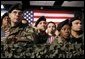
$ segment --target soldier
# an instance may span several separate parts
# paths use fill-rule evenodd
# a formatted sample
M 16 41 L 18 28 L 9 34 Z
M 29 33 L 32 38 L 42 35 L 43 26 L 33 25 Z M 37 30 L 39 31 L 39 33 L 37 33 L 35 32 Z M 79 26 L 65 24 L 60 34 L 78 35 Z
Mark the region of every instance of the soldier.
M 6 13 L 2 16 L 1 20 L 2 18 L 1 30 L 1 51 L 2 49 L 1 53 L 4 55 L 3 52 L 4 54 L 3 48 L 4 44 L 2 43 L 4 43 L 6 38 L 10 33 L 9 29 L 10 25 L 10 20 L 8 16 L 8 13 Z M 3 57 L 4 57 L 5 56 L 3 56 Z
M 59 35 L 57 39 L 58 43 L 64 43 L 64 42 L 69 40 L 70 35 L 70 31 L 69 20 L 68 19 L 58 24 L 57 30 L 59 31 Z M 55 40 L 54 42 L 56 42 Z
M 2 17 L 2 21 L 1 28 L 3 31 L 2 35 L 1 33 L 2 37 L 7 36 L 8 36 L 9 32 L 10 20 L 8 16 L 8 13 L 5 13 Z M 4 35 L 3 36 L 3 34 L 4 34 Z
M 28 31 L 29 28 L 29 32 L 31 30 L 31 27 L 27 25 L 27 21 L 22 19 L 22 8 L 20 4 L 17 4 L 15 5 L 9 10 L 9 16 L 11 21 L 11 28 L 10 28 L 10 31 L 11 32 L 9 36 L 13 34 L 14 35 L 14 34 L 17 35 L 16 37 L 18 36 L 18 34 L 22 36 L 24 36 L 25 35 L 25 33 L 27 34 L 26 32 L 23 32 L 23 31 Z M 22 32 L 16 33 L 18 30 Z M 23 22 L 24 21 L 24 23 Z M 22 30 L 24 30 L 22 31 Z M 23 20 L 23 21 L 22 20 Z M 26 24 L 25 23 L 26 23 Z M 26 25 L 26 26 L 25 26 Z M 16 31 L 15 30 L 16 30 Z M 21 34 L 22 33 L 22 34 Z
M 12 6 L 8 12 L 9 12 L 9 17 L 11 21 L 11 25 L 9 31 L 10 29 L 10 34 L 9 35 L 6 39 L 4 48 L 5 52 L 5 57 L 8 58 L 14 57 L 15 58 L 25 57 L 25 54 L 24 54 L 27 49 L 29 46 L 27 45 L 33 44 L 34 36 L 35 32 L 34 34 L 34 29 L 26 24 L 22 23 L 22 9 L 20 4 L 14 4 L 16 5 Z
M 71 34 L 70 37 L 71 37 L 70 41 L 73 45 L 74 44 L 76 51 L 76 55 L 73 57 L 77 58 L 84 58 L 84 34 L 82 30 L 81 18 L 79 17 L 74 17 L 70 19 L 71 30 Z M 77 54 L 78 54 L 78 55 L 77 56 Z M 82 57 L 80 57 L 80 56 L 81 56 Z
M 72 18 L 70 19 L 71 31 L 71 38 L 73 39 L 72 42 L 73 43 L 77 42 L 78 43 L 83 43 L 84 42 L 82 38 L 83 38 L 83 33 L 82 29 L 81 18 L 77 17 Z
M 43 44 L 46 43 L 48 36 L 45 31 L 46 29 L 46 18 L 43 16 L 42 16 L 36 21 L 35 26 L 37 30 L 37 33 L 35 43 L 39 44 Z
M 54 22 L 48 22 L 47 27 L 47 31 L 46 29 L 48 36 L 49 34 L 49 37 L 47 41 L 48 44 L 51 44 L 54 40 L 56 36 L 55 34 L 56 26 Z
M 53 52 L 52 56 L 56 58 L 66 58 L 67 55 L 70 55 L 66 53 L 69 51 L 69 45 L 70 33 L 70 29 L 69 20 L 68 19 L 64 21 L 62 21 L 62 22 L 58 24 L 57 30 L 59 31 L 59 36 L 55 38 L 55 39 L 50 47 L 50 49 L 54 49 L 52 50 Z M 49 51 L 50 51 L 50 50 L 49 49 Z

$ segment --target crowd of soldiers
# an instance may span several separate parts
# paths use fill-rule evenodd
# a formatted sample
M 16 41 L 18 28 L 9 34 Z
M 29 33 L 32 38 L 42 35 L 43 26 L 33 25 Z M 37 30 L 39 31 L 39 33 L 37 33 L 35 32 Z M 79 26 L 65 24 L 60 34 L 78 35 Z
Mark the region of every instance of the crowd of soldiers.
M 74 17 L 69 20 L 70 19 L 66 19 L 66 20 L 59 23 L 57 27 L 56 28 L 56 24 L 53 22 L 48 22 L 47 24 L 45 16 L 41 16 L 36 22 L 34 27 L 29 25 L 28 21 L 22 17 L 22 9 L 20 4 L 17 4 L 13 6 L 8 10 L 8 13 L 5 13 L 2 17 L 2 22 L 1 29 L 4 33 L 4 35 L 0 34 L 4 37 L 1 38 L 1 58 L 84 58 L 84 34 L 82 30 L 81 18 L 77 17 Z

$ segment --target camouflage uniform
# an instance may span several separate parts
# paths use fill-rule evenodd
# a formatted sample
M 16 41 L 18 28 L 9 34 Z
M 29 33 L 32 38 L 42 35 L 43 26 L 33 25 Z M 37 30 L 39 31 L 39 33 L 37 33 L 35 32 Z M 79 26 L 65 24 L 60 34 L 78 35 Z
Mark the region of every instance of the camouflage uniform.
M 80 58 L 84 58 L 84 48 L 81 47 L 85 47 L 80 43 L 80 44 L 76 42 L 74 44 L 70 41 L 71 39 L 70 37 L 68 41 L 64 41 L 63 43 L 58 43 L 58 39 L 57 41 L 58 38 L 56 38 L 53 43 L 54 44 L 50 45 L 50 47 L 48 51 L 51 53 L 48 54 L 48 58 Z M 51 57 L 50 56 L 51 54 Z
M 19 25 L 14 27 L 10 27 L 10 35 L 7 37 L 5 42 L 4 45 L 5 57 L 8 58 L 14 57 L 15 58 L 19 58 L 24 57 L 25 54 L 24 54 L 27 48 L 28 47 L 30 47 L 26 45 L 33 44 L 34 36 L 35 35 L 34 28 L 31 27 L 27 25 L 20 23 Z
M 18 32 L 20 33 L 19 31 L 20 30 L 21 31 L 19 28 L 19 30 L 16 30 L 15 32 L 11 33 L 12 34 L 8 36 L 7 39 L 8 40 L 9 40 L 5 46 L 4 49 L 5 47 L 4 51 L 5 49 L 5 57 L 8 58 L 13 58 L 11 57 L 16 58 L 84 58 L 84 46 L 80 43 L 75 42 L 74 44 L 74 41 L 70 41 L 73 39 L 71 38 L 70 37 L 68 41 L 64 41 L 63 43 L 58 43 L 58 39 L 57 41 L 58 38 L 55 39 L 53 44 L 49 45 L 50 44 L 35 44 L 35 42 L 31 42 L 33 41 L 28 37 L 27 39 L 28 41 L 17 42 L 16 40 L 11 42 L 10 41 L 10 40 L 14 39 L 12 38 L 17 39 Z M 25 29 L 29 29 L 30 30 L 26 30 L 29 32 L 26 32 L 26 34 L 27 36 L 21 35 L 23 36 L 19 37 L 21 39 L 23 39 L 23 37 L 26 38 L 24 37 L 30 36 L 33 32 L 33 34 L 37 34 L 38 32 L 37 33 L 31 30 L 33 29 L 30 27 L 29 28 L 24 28 L 21 33 L 24 33 L 22 32 L 25 31 Z M 16 33 L 17 35 L 15 36 L 12 35 L 15 35 Z
M 57 37 L 54 41 L 54 43 L 50 45 L 48 44 L 43 44 L 45 45 L 41 44 L 36 44 L 31 47 L 30 48 L 31 52 L 27 52 L 28 54 L 28 56 L 26 57 L 33 58 L 84 58 L 84 49 L 82 48 L 82 44 L 79 44 L 75 42 L 74 44 L 70 41 L 71 39 L 70 37 L 69 40 L 65 41 L 62 42 L 64 43 L 58 43 L 58 42 L 57 38 L 58 39 Z
M 80 34 L 78 38 L 76 38 L 72 36 L 69 36 L 72 38 L 68 41 L 70 41 L 70 43 L 74 45 L 76 52 L 75 56 L 73 57 L 76 58 L 84 58 L 84 34 L 81 34 L 81 36 Z
M 35 44 L 45 44 L 48 38 L 49 37 L 47 33 L 41 33 L 37 31 L 36 30 L 35 42 L 34 40 Z

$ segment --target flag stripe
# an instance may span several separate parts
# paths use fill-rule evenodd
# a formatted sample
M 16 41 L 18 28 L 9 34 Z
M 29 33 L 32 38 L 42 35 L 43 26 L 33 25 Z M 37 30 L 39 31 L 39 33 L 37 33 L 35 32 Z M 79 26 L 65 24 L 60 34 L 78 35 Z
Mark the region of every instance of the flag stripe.
M 71 17 L 52 17 L 46 16 L 46 18 L 48 18 L 53 19 L 51 18 L 56 19 L 62 19 L 73 18 Z M 34 16 L 34 18 L 39 18 L 41 16 Z
M 46 17 L 47 21 L 47 22 L 52 21 L 56 23 L 62 22 L 63 21 L 69 18 L 75 17 L 74 16 L 74 12 L 73 11 L 65 10 L 34 10 L 34 21 L 37 21 L 39 17 L 44 16 Z
M 53 22 L 61 22 L 67 19 L 53 19 L 47 18 L 46 22 L 47 21 L 48 22 L 52 21 Z M 37 21 L 38 19 L 39 18 L 34 18 L 34 21 Z
M 69 14 L 73 14 L 74 12 L 74 11 L 62 10 L 32 10 L 37 13 L 38 13 L 42 12 L 40 13 L 52 13 L 57 14 L 55 13 L 65 14 L 65 13 Z
M 74 17 L 74 15 L 72 14 L 56 14 L 50 13 L 52 14 L 48 13 L 34 13 L 34 16 L 44 16 L 55 17 Z

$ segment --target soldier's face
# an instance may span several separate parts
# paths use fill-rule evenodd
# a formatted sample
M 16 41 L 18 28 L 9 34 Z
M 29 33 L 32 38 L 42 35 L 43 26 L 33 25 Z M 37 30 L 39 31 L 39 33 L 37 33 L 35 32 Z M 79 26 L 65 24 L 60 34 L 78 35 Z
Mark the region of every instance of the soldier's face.
M 75 31 L 80 31 L 81 29 L 81 21 L 80 20 L 76 20 L 72 22 L 72 24 L 71 29 Z
M 6 15 L 3 19 L 2 23 L 3 25 L 7 25 L 9 20 L 9 17 L 7 16 Z
M 67 38 L 70 36 L 70 26 L 69 25 L 65 25 L 61 28 L 60 32 L 60 36 L 66 39 Z
M 53 23 L 49 23 L 47 27 L 47 31 L 50 33 L 53 32 L 51 33 L 55 32 L 56 27 L 55 26 Z
M 46 21 L 40 21 L 37 26 L 38 29 L 44 31 L 46 30 Z
M 22 18 L 22 14 L 21 10 L 14 10 L 10 13 L 9 14 L 10 19 L 13 23 L 14 22 L 20 21 L 21 16 Z

